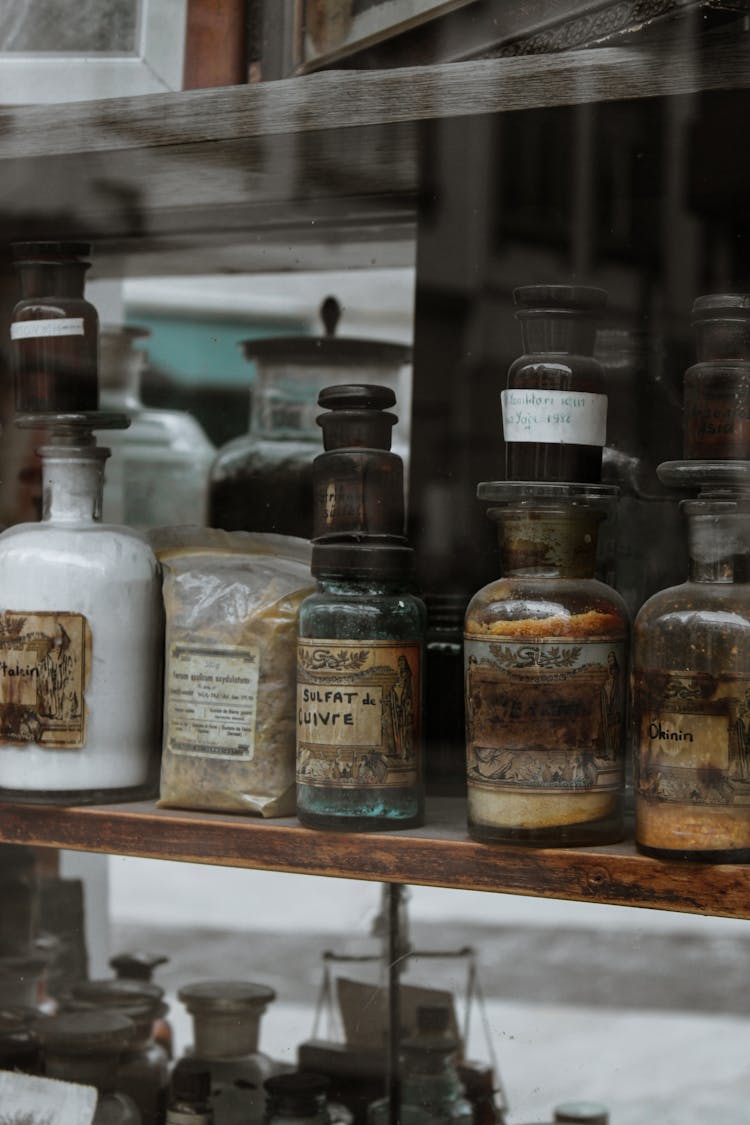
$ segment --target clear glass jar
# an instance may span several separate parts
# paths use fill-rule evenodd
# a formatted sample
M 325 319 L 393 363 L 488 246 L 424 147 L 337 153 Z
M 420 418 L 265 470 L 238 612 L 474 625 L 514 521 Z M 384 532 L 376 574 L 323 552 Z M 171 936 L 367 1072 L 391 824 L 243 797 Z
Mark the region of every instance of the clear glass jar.
M 309 827 L 358 831 L 406 827 L 422 824 L 424 802 L 420 738 L 423 647 L 426 615 L 423 602 L 413 593 L 413 552 L 407 547 L 341 543 L 313 546 L 312 572 L 318 580 L 318 591 L 301 602 L 298 630 L 297 816 Z
M 266 986 L 242 981 L 204 981 L 183 986 L 178 992 L 178 999 L 185 1005 L 193 1020 L 193 1046 L 185 1056 L 209 1070 L 211 1077 L 211 1105 L 216 1125 L 249 1125 L 262 1120 L 265 1104 L 262 1083 L 273 1074 L 274 1066 L 270 1058 L 259 1050 L 259 1034 L 261 1015 L 275 998 L 275 992 Z
M 503 577 L 479 590 L 467 606 L 464 637 L 469 835 L 488 842 L 571 845 L 613 842 L 623 834 L 628 620 L 624 601 L 614 590 L 594 578 L 598 524 L 617 491 L 608 486 L 514 484 L 497 482 L 478 485 L 478 497 L 493 504 L 487 515 L 497 523 Z
M 689 569 L 687 582 L 654 595 L 642 608 L 634 624 L 633 682 L 633 725 L 636 748 L 636 844 L 643 853 L 659 857 L 722 862 L 750 862 L 750 488 L 724 486 L 681 504 L 688 521 Z
M 601 479 L 602 451 L 606 438 L 607 398 L 601 365 L 593 357 L 596 318 L 607 302 L 606 291 L 589 287 L 558 285 L 529 285 L 513 290 L 525 351 L 509 368 L 506 387 L 501 396 L 504 436 L 506 444 L 506 474 L 507 480 L 597 482 Z
M 105 521 L 140 528 L 189 524 L 201 526 L 206 523 L 208 503 L 208 476 L 216 451 L 200 424 L 187 412 L 146 407 L 140 397 L 141 380 L 147 357 L 146 352 L 133 344 L 148 335 L 148 330 L 130 326 L 102 328 L 100 335 L 100 399 L 102 409 L 124 412 L 132 422 L 127 429 L 112 432 L 108 437 L 111 454 L 107 467 L 103 496 L 103 517 Z
M 441 1036 L 431 1039 L 425 1037 L 403 1042 L 401 1052 L 402 1062 L 400 1080 L 401 1095 L 400 1114 L 401 1125 L 449 1125 L 453 1123 L 472 1125 L 474 1118 L 472 1106 L 466 1098 L 456 1068 L 457 1043 Z M 389 1098 L 383 1098 L 372 1104 L 368 1113 L 368 1125 L 389 1125 Z
M 154 1041 L 152 1031 L 155 1021 L 166 1015 L 167 1007 L 163 1000 L 163 989 L 151 982 L 115 979 L 81 981 L 73 985 L 64 1005 L 65 1010 L 111 1010 L 126 1015 L 134 1025 L 134 1038 L 119 1059 L 117 1071 L 117 1088 L 132 1098 L 141 1113 L 143 1125 L 161 1125 L 164 1118 L 169 1077 L 168 1056 L 164 1047 Z
M 244 341 L 245 355 L 257 365 L 257 376 L 253 388 L 249 433 L 227 443 L 219 452 L 210 473 L 210 523 L 213 527 L 294 535 L 308 539 L 312 537 L 313 462 L 319 450 L 320 432 L 317 424 L 319 392 L 329 385 L 359 382 L 383 385 L 398 393 L 402 367 L 409 361 L 410 349 L 404 345 L 334 335 L 340 309 L 334 298 L 327 298 L 321 310 L 327 334 L 320 337 L 277 337 Z M 402 422 L 393 449 L 402 455 L 409 449 L 405 442 L 406 425 Z
M 40 1021 L 37 1026 L 44 1052 L 44 1072 L 47 1077 L 96 1087 L 98 1094 L 97 1108 L 93 1125 L 142 1125 L 140 1113 L 132 1099 L 117 1088 L 117 1073 L 118 1059 L 132 1041 L 134 1034 L 133 1024 L 125 1015 L 109 1011 L 87 1011 L 66 1013 Z
M 19 274 L 22 298 L 12 311 L 11 332 L 16 380 L 16 408 L 18 412 L 67 412 L 92 411 L 98 409 L 98 313 L 84 297 L 85 274 L 90 264 L 86 259 L 90 251 L 90 244 L 81 242 L 32 242 L 14 244 L 12 248 L 15 266 Z
M 42 522 L 9 528 L 0 537 L 0 792 L 7 799 L 52 803 L 103 802 L 150 794 L 155 788 L 161 739 L 160 686 L 163 637 L 163 615 L 158 563 L 146 541 L 134 531 L 100 524 L 103 465 L 108 451 L 74 426 L 70 432 L 60 432 L 40 452 L 43 461 L 44 511 Z

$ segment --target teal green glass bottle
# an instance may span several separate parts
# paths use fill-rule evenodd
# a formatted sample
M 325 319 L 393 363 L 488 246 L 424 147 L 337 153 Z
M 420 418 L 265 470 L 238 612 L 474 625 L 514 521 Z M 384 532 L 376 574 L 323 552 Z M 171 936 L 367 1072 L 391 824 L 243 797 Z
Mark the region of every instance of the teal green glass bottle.
M 402 1043 L 402 1060 L 400 1118 L 401 1125 L 472 1125 L 474 1118 L 473 1108 L 466 1098 L 456 1067 L 457 1044 L 443 1036 L 430 1039 L 419 1037 Z M 368 1111 L 368 1125 L 387 1125 L 390 1119 L 388 1098 L 383 1098 L 371 1104 Z
M 304 825 L 317 828 L 360 831 L 413 827 L 423 823 L 421 731 L 422 668 L 426 614 L 422 600 L 413 593 L 414 551 L 403 546 L 362 543 L 315 544 L 311 569 L 318 581 L 318 590 L 303 601 L 299 616 L 297 676 L 297 815 Z

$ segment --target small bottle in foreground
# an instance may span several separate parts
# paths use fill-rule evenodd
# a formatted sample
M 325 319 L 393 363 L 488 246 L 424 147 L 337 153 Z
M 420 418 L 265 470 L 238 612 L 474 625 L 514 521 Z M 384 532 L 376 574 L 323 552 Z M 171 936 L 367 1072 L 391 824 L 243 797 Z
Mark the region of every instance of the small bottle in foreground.
M 165 1125 L 213 1125 L 213 1116 L 210 1106 L 211 1080 L 210 1072 L 205 1065 L 190 1059 L 181 1059 L 176 1065 L 172 1074 L 170 1102 L 166 1113 Z
M 468 824 L 470 836 L 481 841 L 538 845 L 584 845 L 618 841 L 623 831 L 624 748 L 628 623 L 626 607 L 619 593 L 594 578 L 597 526 L 618 491 L 610 486 L 497 482 L 479 484 L 478 497 L 493 503 L 488 516 L 497 522 L 503 577 L 479 590 L 467 607 L 464 641 L 467 747 Z
M 418 826 L 423 821 L 423 792 L 420 735 L 423 646 L 426 614 L 422 601 L 413 593 L 414 552 L 403 546 L 344 543 L 314 545 L 311 570 L 318 580 L 318 591 L 302 601 L 299 619 L 297 678 L 297 815 L 309 827 L 360 831 Z
M 331 1125 L 331 1118 L 327 1105 L 327 1091 L 330 1084 L 327 1078 L 313 1074 L 297 1072 L 275 1076 L 266 1080 L 264 1086 L 266 1093 L 266 1108 L 263 1120 L 265 1125 Z

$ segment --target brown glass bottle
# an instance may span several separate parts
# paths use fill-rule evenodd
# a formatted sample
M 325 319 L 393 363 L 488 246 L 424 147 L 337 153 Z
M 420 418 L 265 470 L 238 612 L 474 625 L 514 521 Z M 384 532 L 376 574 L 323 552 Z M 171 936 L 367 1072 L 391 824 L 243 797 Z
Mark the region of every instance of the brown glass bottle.
M 607 301 L 606 291 L 589 287 L 561 285 L 531 285 L 515 289 L 516 316 L 521 325 L 524 353 L 509 367 L 506 390 L 502 394 L 503 430 L 506 443 L 506 475 L 508 480 L 598 482 L 601 478 L 602 450 L 606 436 L 606 398 L 602 368 L 593 355 L 596 317 Z
M 686 371 L 684 378 L 684 455 L 686 459 L 750 459 L 750 296 L 739 294 L 716 294 L 698 297 L 693 305 L 692 320 L 695 329 L 697 362 Z
M 404 501 L 403 462 L 399 455 L 390 451 L 393 426 L 399 419 L 387 409 L 395 404 L 396 396 L 391 388 L 364 384 L 325 387 L 318 396 L 318 402 L 326 411 L 316 419 L 323 432 L 325 452 L 317 456 L 313 463 L 313 539 L 318 542 L 365 537 L 369 540 L 404 542 Z
M 13 310 L 11 328 L 16 380 L 16 408 L 19 413 L 51 412 L 68 413 L 98 410 L 98 318 L 96 310 L 84 297 L 85 274 L 90 264 L 86 259 L 90 249 L 89 244 L 76 242 L 37 242 L 13 244 L 14 263 L 19 274 L 22 297 Z
M 482 588 L 472 599 L 466 611 L 464 639 L 469 834 L 480 841 L 542 845 L 582 845 L 616 841 L 623 833 L 624 747 L 628 624 L 624 601 L 615 591 L 594 578 L 597 525 L 616 491 L 608 486 L 527 485 L 499 482 L 479 485 L 478 496 L 496 505 L 487 514 L 497 522 L 503 577 Z
M 722 494 L 682 502 L 688 521 L 689 575 L 686 583 L 655 594 L 641 609 L 634 626 L 633 695 L 633 726 L 636 742 L 636 844 L 642 852 L 658 857 L 721 862 L 750 862 L 750 491 L 724 489 Z

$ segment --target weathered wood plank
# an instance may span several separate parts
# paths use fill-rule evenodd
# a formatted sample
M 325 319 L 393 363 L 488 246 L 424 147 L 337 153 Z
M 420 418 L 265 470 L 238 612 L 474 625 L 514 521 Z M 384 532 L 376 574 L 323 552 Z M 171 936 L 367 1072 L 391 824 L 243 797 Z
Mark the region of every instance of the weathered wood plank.
M 743 36 L 720 37 L 701 49 L 687 40 L 668 50 L 644 47 L 598 48 L 541 56 L 479 60 L 381 71 L 332 71 L 268 83 L 49 106 L 8 107 L 0 111 L 0 160 L 45 156 L 188 145 L 193 147 L 222 141 L 309 133 L 601 100 L 650 97 L 747 86 L 750 82 L 750 47 Z
M 426 828 L 396 833 L 337 834 L 305 830 L 294 820 L 264 822 L 244 817 L 161 809 L 148 802 L 114 806 L 70 808 L 0 804 L 0 841 L 220 865 L 418 884 L 645 907 L 684 912 L 750 918 L 750 866 L 666 863 L 638 855 L 630 842 L 606 848 L 562 849 L 532 849 L 481 845 L 466 838 L 463 802 L 443 800 L 431 803 Z

